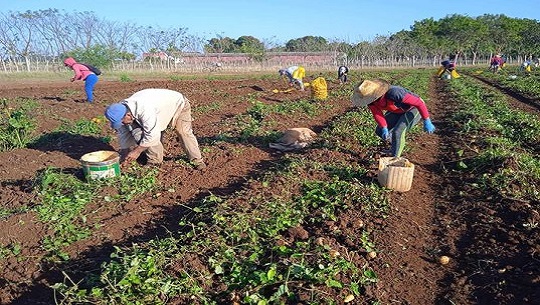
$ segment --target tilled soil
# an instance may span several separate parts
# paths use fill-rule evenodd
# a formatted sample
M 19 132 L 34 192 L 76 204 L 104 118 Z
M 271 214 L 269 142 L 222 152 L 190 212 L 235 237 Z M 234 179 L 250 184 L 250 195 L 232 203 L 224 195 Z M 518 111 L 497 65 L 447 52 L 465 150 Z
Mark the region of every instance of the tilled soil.
M 72 259 L 61 268 L 31 259 L 43 256 L 40 239 L 48 234 L 47 229 L 32 213 L 19 213 L 0 220 L 0 245 L 21 244 L 21 259 L 14 258 L 0 260 L 0 304 L 55 304 L 54 297 L 49 285 L 63 280 L 62 269 L 77 268 L 89 270 L 108 258 L 114 245 L 125 245 L 153 238 L 176 228 L 174 215 L 180 212 L 177 202 L 188 202 L 212 193 L 218 195 L 230 195 L 254 176 L 282 158 L 283 154 L 267 148 L 245 143 L 227 143 L 213 144 L 215 138 L 234 126 L 228 122 L 251 107 L 251 96 L 265 103 L 278 103 L 287 99 L 306 98 L 310 92 L 272 93 L 272 89 L 284 86 L 281 82 L 246 79 L 231 80 L 140 81 L 123 83 L 101 81 L 96 88 L 96 102 L 92 104 L 77 102 L 84 99 L 80 85 L 63 83 L 1 84 L 0 98 L 28 97 L 38 101 L 39 107 L 35 114 L 41 134 L 52 132 L 65 120 L 89 119 L 102 115 L 106 106 L 145 88 L 167 88 L 180 91 L 191 100 L 194 111 L 194 131 L 202 147 L 213 147 L 204 153 L 208 166 L 203 172 L 177 163 L 174 159 L 183 153 L 171 135 L 166 138 L 168 157 L 159 171 L 159 180 L 165 189 L 176 190 L 156 196 L 139 198 L 120 207 L 98 202 L 92 203 L 93 217 L 103 225 L 96 234 L 65 249 Z M 538 234 L 530 236 L 518 226 L 525 216 L 519 214 L 519 202 L 498 202 L 459 194 L 467 191 L 463 182 L 469 177 L 456 177 L 448 168 L 453 162 L 452 145 L 461 141 L 446 118 L 458 106 L 445 91 L 444 82 L 433 80 L 429 96 L 432 119 L 438 130 L 433 135 L 422 134 L 408 140 L 410 147 L 406 157 L 416 164 L 413 188 L 408 192 L 391 194 L 392 210 L 387 218 L 373 225 L 373 240 L 380 254 L 370 262 L 380 280 L 368 294 L 386 304 L 540 304 L 540 292 L 539 252 Z M 38 146 L 1 153 L 0 176 L 0 206 L 11 209 L 36 204 L 36 195 L 32 190 L 35 177 L 47 167 L 54 166 L 80 175 L 79 159 L 83 154 L 97 150 L 116 149 L 115 140 L 109 145 L 88 137 L 70 136 L 61 143 L 43 143 Z M 279 131 L 292 127 L 308 127 L 317 132 L 332 122 L 333 118 L 351 109 L 349 99 L 333 99 L 327 101 L 335 106 L 317 117 L 299 117 L 278 123 L 274 128 Z M 327 227 L 309 228 L 308 235 L 328 231 Z M 441 265 L 438 258 L 443 255 L 451 257 L 450 264 Z M 222 105 L 210 111 L 196 111 L 216 104 Z M 509 96 L 509 102 L 524 107 L 522 102 Z M 330 82 L 330 91 L 340 85 Z M 527 111 L 538 112 L 537 108 L 529 107 Z M 351 158 L 337 154 L 331 157 Z M 353 219 L 353 214 L 342 217 Z

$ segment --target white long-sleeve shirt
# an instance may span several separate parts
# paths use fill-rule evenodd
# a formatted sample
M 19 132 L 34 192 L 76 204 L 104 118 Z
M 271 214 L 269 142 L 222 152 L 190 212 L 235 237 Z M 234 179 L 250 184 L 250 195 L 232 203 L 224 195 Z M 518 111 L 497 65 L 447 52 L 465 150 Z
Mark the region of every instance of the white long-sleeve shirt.
M 161 134 L 171 122 L 176 112 L 184 107 L 185 101 L 184 96 L 179 92 L 167 89 L 144 89 L 136 93 L 122 101 L 129 109 L 134 119 L 134 126 L 129 126 L 123 125 L 118 131 L 119 143 L 121 148 L 125 149 L 137 144 L 143 147 L 149 147 L 158 145 L 161 140 Z M 132 129 L 138 124 L 141 128 L 138 132 L 136 130 L 132 135 Z

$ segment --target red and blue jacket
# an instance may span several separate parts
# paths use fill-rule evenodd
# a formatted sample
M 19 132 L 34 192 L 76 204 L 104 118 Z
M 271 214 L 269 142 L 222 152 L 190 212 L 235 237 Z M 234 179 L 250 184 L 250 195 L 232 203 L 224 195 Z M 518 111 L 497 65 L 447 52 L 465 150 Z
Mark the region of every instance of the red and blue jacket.
M 398 114 L 402 114 L 414 108 L 417 108 L 423 120 L 430 118 L 428 110 L 424 102 L 420 97 L 404 88 L 399 86 L 391 86 L 385 94 L 373 102 L 368 105 L 368 107 L 372 113 L 375 120 L 380 128 L 388 127 L 386 120 L 384 116 L 385 112 L 386 111 Z

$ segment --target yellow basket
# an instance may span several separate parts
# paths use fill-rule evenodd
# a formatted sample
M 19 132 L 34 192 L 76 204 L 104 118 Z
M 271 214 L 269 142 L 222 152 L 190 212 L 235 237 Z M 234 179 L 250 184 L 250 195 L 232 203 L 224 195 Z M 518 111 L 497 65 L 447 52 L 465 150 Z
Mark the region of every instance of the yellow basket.
M 414 164 L 410 162 L 405 158 L 399 157 L 383 157 L 379 159 L 379 164 L 378 181 L 381 186 L 401 192 L 405 192 L 411 189 L 414 172 Z

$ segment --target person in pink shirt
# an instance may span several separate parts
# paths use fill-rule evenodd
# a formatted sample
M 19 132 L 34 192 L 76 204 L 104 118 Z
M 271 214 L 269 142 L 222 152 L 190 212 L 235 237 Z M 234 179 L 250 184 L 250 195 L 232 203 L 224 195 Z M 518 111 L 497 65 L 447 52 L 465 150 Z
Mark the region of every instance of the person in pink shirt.
M 423 118 L 424 130 L 429 133 L 433 133 L 435 128 L 430 119 L 430 115 L 424 102 L 419 96 L 400 86 L 393 86 L 384 80 L 380 79 L 366 80 L 355 86 L 352 98 L 352 102 L 354 106 L 359 107 L 368 106 L 377 124 L 375 133 L 385 141 L 391 141 L 391 147 L 390 154 L 395 157 L 400 157 L 404 149 L 406 133 Z
M 94 99 L 93 98 L 93 94 L 94 88 L 98 80 L 98 76 L 93 72 L 89 68 L 83 64 L 79 63 L 72 57 L 67 57 L 64 61 L 65 66 L 69 66 L 73 70 L 75 74 L 71 79 L 71 82 L 78 80 L 83 80 L 85 83 L 86 102 L 92 103 Z

